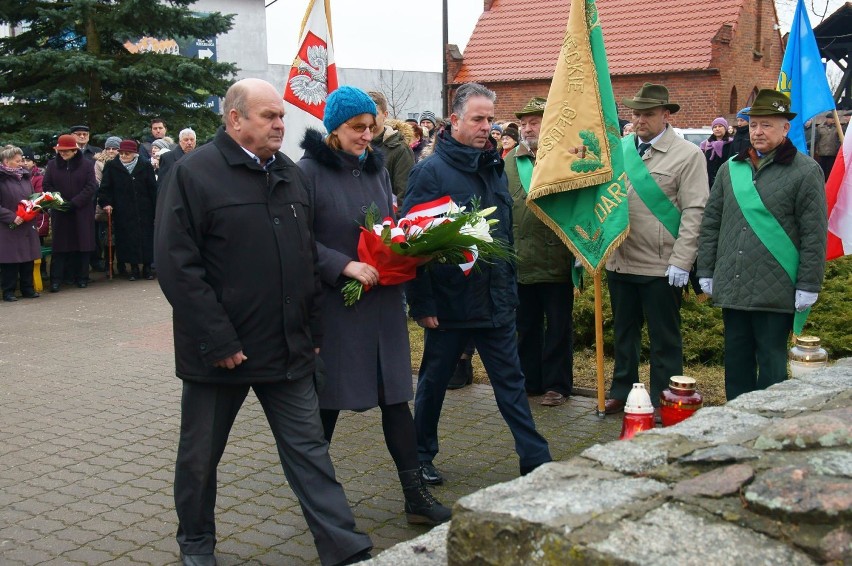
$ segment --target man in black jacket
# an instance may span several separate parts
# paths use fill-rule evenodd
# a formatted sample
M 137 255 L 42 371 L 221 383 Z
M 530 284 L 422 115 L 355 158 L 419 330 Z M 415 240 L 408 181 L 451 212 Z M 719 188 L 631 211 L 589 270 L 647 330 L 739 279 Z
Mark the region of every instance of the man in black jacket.
M 323 565 L 350 563 L 370 556 L 371 539 L 358 531 L 341 485 L 337 482 L 320 421 L 313 375 L 321 340 L 318 297 L 321 291 L 312 226 L 313 212 L 304 177 L 292 161 L 279 151 L 284 133 L 282 97 L 268 82 L 247 78 L 234 84 L 225 95 L 222 127 L 213 141 L 176 162 L 160 191 L 155 241 L 160 286 L 172 306 L 177 377 L 183 380 L 181 429 L 175 473 L 175 500 L 179 523 L 177 538 L 185 565 L 214 565 L 216 469 L 238 411 L 251 388 L 262 405 L 273 432 L 287 481 L 300 501 Z
M 520 473 L 525 474 L 551 459 L 547 442 L 536 430 L 527 398 L 517 349 L 515 310 L 518 303 L 514 265 L 506 261 L 496 261 L 492 264 L 481 263 L 466 277 L 458 265 L 434 265 L 418 270 L 417 278 L 407 286 L 409 314 L 426 332 L 415 400 L 415 423 L 422 477 L 427 483 L 440 484 L 444 480 L 432 462 L 438 451 L 437 427 L 447 386 L 465 346 L 472 339 L 488 371 L 498 406 L 513 435 L 520 460 Z M 439 135 L 434 154 L 416 165 L 410 175 L 402 212 L 407 212 L 413 206 L 449 195 L 458 205 L 468 207 L 478 198 L 482 208 L 496 206 L 493 217 L 499 220 L 492 231 L 494 238 L 512 243 L 512 199 L 509 194 L 502 160 L 490 136 L 494 115 L 495 93 L 478 83 L 466 83 L 457 90 L 452 103 L 451 126 Z

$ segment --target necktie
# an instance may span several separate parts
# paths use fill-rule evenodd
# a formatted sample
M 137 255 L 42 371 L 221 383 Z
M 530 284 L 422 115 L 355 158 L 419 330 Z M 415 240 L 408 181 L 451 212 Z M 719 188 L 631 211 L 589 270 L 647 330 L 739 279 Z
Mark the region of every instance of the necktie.
M 640 157 L 643 156 L 647 149 L 651 147 L 651 143 L 649 143 L 643 142 L 638 145 L 638 152 Z

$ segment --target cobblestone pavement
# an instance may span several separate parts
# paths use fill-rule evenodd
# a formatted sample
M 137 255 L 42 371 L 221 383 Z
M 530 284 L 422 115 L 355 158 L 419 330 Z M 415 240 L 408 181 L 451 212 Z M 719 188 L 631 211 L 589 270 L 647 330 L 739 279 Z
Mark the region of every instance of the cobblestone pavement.
M 172 477 L 179 423 L 180 382 L 174 375 L 169 306 L 155 281 L 104 280 L 98 273 L 89 288 L 64 287 L 59 294 L 44 293 L 41 298 L 0 305 L 0 564 L 145 564 L 162 565 L 179 563 L 172 496 Z M 265 418 L 255 398 L 250 395 L 236 422 L 219 471 L 217 555 L 221 564 L 317 564 L 316 553 L 297 501 L 286 484 Z M 402 511 L 403 499 L 393 464 L 383 442 L 378 411 L 342 414 L 331 450 L 339 478 L 354 509 L 359 528 L 370 533 L 377 552 L 425 532 L 426 528 L 407 525 Z M 442 450 L 435 462 L 449 480 L 433 492 L 448 506 L 467 493 L 517 476 L 517 461 L 511 440 L 488 385 L 477 385 L 448 393 L 440 430 Z M 566 459 L 592 444 L 617 438 L 620 418 L 597 419 L 592 399 L 575 397 L 559 408 L 544 408 L 532 403 L 537 425 L 550 442 L 555 459 Z

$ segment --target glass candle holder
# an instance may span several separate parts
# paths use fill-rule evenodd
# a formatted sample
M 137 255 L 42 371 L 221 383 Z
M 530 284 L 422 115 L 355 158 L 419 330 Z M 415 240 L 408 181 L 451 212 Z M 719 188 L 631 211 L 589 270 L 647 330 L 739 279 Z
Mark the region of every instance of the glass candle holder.
M 663 427 L 671 426 L 688 418 L 703 406 L 703 398 L 696 388 L 696 382 L 694 378 L 683 376 L 671 376 L 668 388 L 661 393 L 660 402 L 660 412 Z
M 791 374 L 793 378 L 800 377 L 805 374 L 827 366 L 828 362 L 828 354 L 820 345 L 820 339 L 815 336 L 796 336 L 794 340 L 794 345 L 790 350 L 788 355 Z
M 619 439 L 630 439 L 637 433 L 646 430 L 654 429 L 654 409 L 651 403 L 650 397 L 642 383 L 634 383 L 631 391 L 626 400 L 624 410 L 624 415 L 621 434 Z

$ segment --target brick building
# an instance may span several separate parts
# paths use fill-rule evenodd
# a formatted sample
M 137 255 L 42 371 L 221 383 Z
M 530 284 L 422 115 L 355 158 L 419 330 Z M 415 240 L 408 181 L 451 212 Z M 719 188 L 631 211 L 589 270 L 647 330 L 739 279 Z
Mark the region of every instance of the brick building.
M 783 57 L 783 49 L 774 2 L 769 0 L 665 0 L 644 4 L 631 0 L 598 0 L 597 4 L 604 36 L 613 88 L 621 117 L 629 119 L 631 112 L 620 104 L 621 98 L 629 98 L 646 82 L 663 83 L 669 88 L 672 100 L 681 104 L 681 111 L 672 116 L 672 124 L 681 127 L 708 126 L 717 115 L 731 119 L 738 109 L 749 104 L 758 89 L 775 87 Z M 532 96 L 547 96 L 568 19 L 570 0 L 484 0 L 484 9 L 463 55 L 452 45 L 447 50 L 448 80 L 451 98 L 454 87 L 469 80 L 483 83 L 497 92 L 496 119 L 507 119 Z

